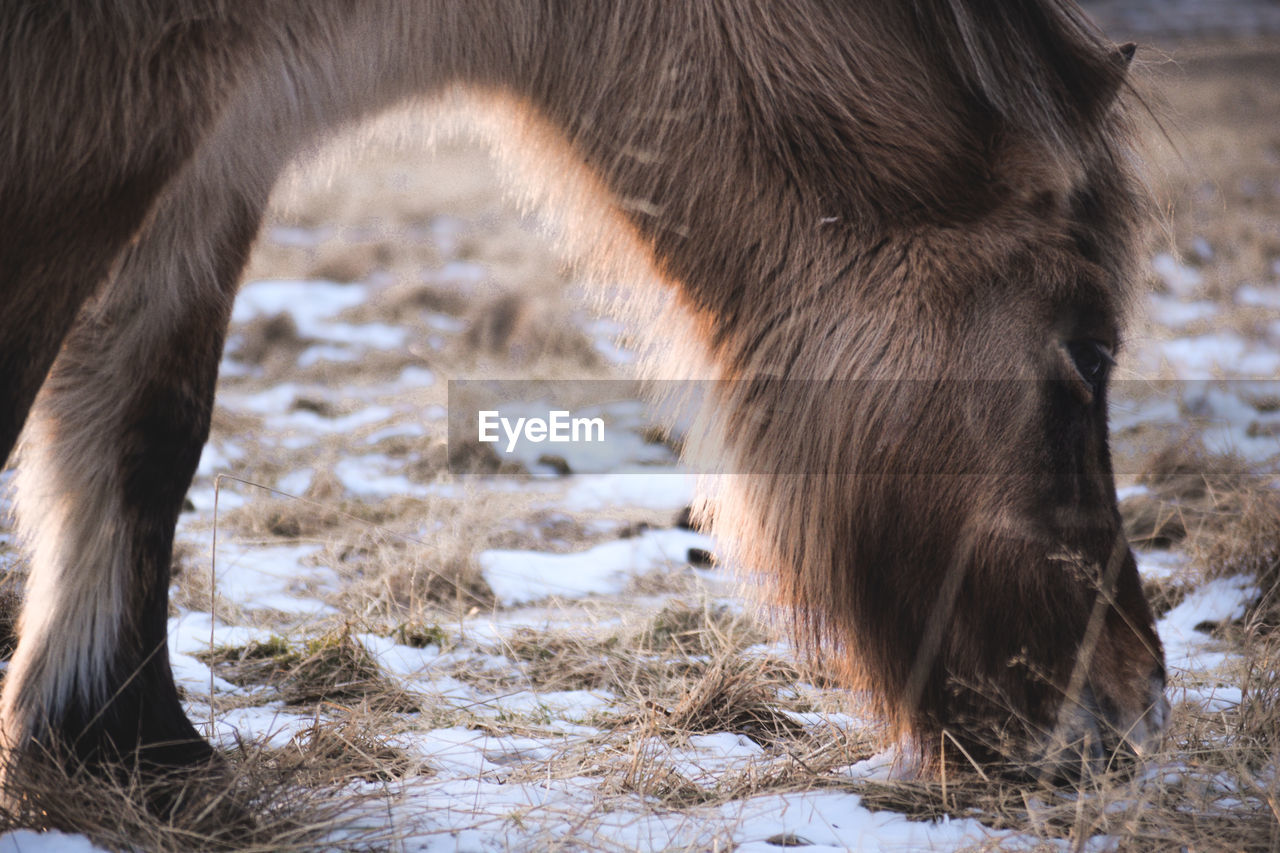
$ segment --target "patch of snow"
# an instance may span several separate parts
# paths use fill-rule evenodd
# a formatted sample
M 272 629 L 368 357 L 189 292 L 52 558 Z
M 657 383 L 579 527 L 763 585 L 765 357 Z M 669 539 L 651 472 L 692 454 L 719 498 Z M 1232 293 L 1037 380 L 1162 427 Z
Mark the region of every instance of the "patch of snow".
M 318 246 L 333 234 L 333 227 L 308 228 L 295 226 L 276 225 L 269 228 L 266 235 L 269 240 L 283 246 L 302 248 L 312 248 Z
M 586 325 L 586 332 L 592 338 L 594 349 L 609 362 L 613 364 L 622 365 L 633 364 L 636 360 L 636 353 L 620 345 L 618 341 L 623 332 L 623 325 L 609 318 L 599 318 L 589 321 Z
M 962 847 L 987 847 L 996 839 L 1011 837 L 1010 832 L 993 830 L 973 819 L 945 819 L 931 822 L 911 820 L 901 814 L 864 808 L 858 795 L 839 792 L 807 792 L 756 797 L 723 805 L 719 810 L 724 819 L 731 821 L 733 848 L 737 853 L 777 853 L 779 848 L 771 839 L 790 837 L 806 842 L 805 851 L 833 851 L 864 850 L 868 851 L 956 849 Z
M 207 697 L 210 686 L 216 691 L 224 693 L 235 693 L 242 692 L 239 687 L 214 674 L 208 665 L 191 656 L 171 651 L 170 660 L 174 679 L 177 685 L 196 697 Z
M 289 545 L 240 545 L 219 542 L 215 580 L 218 595 L 250 609 L 268 608 L 288 613 L 316 613 L 333 612 L 333 608 L 313 598 L 312 588 L 336 588 L 338 575 L 330 568 L 305 565 L 304 561 L 321 551 L 321 546 L 313 544 Z
M 902 776 L 904 767 L 914 765 L 911 757 L 905 755 L 897 745 L 893 745 L 888 748 L 850 766 L 847 772 L 850 778 L 869 781 L 890 782 L 898 779 Z
M 563 499 L 563 506 L 569 510 L 594 510 L 622 506 L 659 510 L 663 509 L 674 510 L 688 506 L 694 499 L 696 491 L 696 476 L 686 471 L 676 468 L 637 468 L 610 474 L 585 475 L 572 484 Z
M 1236 290 L 1235 297 L 1237 303 L 1241 305 L 1274 309 L 1280 309 L 1280 286 L 1264 286 L 1244 285 Z
M 352 324 L 346 323 L 328 323 L 314 327 L 314 334 L 308 336 L 335 343 L 351 346 L 360 346 L 372 349 L 389 350 L 401 348 L 408 339 L 408 329 L 381 323 Z
M 302 495 L 309 489 L 314 479 L 314 471 L 310 468 L 303 468 L 288 473 L 278 478 L 276 488 L 280 491 L 292 495 Z
M 1114 399 L 1109 400 L 1108 418 L 1114 433 L 1151 423 L 1181 423 L 1183 413 L 1177 399 L 1169 395 L 1154 396 L 1143 399 L 1122 398 L 1118 396 Z
M 274 385 L 265 390 L 250 394 L 219 394 L 219 403 L 231 410 L 263 415 L 282 413 L 289 411 L 296 399 L 301 396 L 316 396 L 311 389 L 305 389 L 296 383 L 288 382 Z M 324 400 L 327 395 L 320 394 Z
M 1151 319 L 1164 326 L 1177 328 L 1199 321 L 1214 318 L 1221 310 L 1215 303 L 1205 300 L 1188 302 L 1162 294 L 1150 294 L 1148 313 Z
M 440 283 L 470 285 L 474 286 L 486 280 L 489 276 L 488 270 L 482 265 L 472 261 L 462 260 L 452 260 L 441 266 L 438 270 L 428 271 L 422 276 L 427 283 Z
M 1170 690 L 1172 701 L 1179 702 L 1189 702 L 1201 706 L 1202 710 L 1211 713 L 1223 711 L 1232 711 L 1238 708 L 1244 699 L 1240 688 L 1219 685 L 1205 688 L 1177 687 Z
M 349 349 L 327 344 L 310 346 L 300 354 L 297 360 L 298 367 L 306 368 L 322 362 L 350 363 L 359 360 L 359 354 Z
M 1192 240 L 1192 250 L 1201 262 L 1207 262 L 1213 259 L 1215 253 L 1207 239 L 1201 236 L 1195 236 Z
M 371 634 L 359 634 L 357 638 L 381 668 L 393 675 L 402 679 L 412 679 L 421 674 L 434 664 L 439 662 L 441 651 L 439 645 L 431 645 L 421 648 L 398 644 L 392 639 Z
M 688 738 L 687 747 L 673 750 L 665 758 L 677 772 L 696 784 L 713 785 L 721 774 L 734 769 L 745 769 L 744 765 L 759 761 L 764 757 L 764 750 L 759 744 L 744 735 L 726 732 L 698 735 L 692 735 Z
M 214 722 L 214 732 L 209 732 L 208 720 L 192 719 L 199 730 L 220 749 L 233 749 L 242 742 L 251 742 L 273 748 L 282 748 L 315 723 L 315 714 L 300 715 L 286 711 L 277 702 L 268 705 L 238 708 L 217 712 Z
M 1238 619 L 1243 616 L 1249 603 L 1261 594 L 1254 577 L 1242 575 L 1211 580 L 1191 593 L 1178 605 L 1157 622 L 1157 631 L 1164 645 L 1167 665 L 1172 670 L 1213 670 L 1225 660 L 1225 655 L 1209 648 L 1216 643 L 1211 637 L 1197 630 L 1197 626 L 1207 623 L 1214 624 Z
M 524 691 L 499 697 L 491 704 L 498 713 L 531 715 L 541 712 L 553 716 L 553 724 L 562 729 L 579 727 L 558 725 L 565 721 L 576 722 L 585 720 L 595 713 L 603 711 L 612 704 L 613 698 L 605 693 L 580 690 L 567 691 Z
M 460 774 L 474 777 L 489 774 L 506 775 L 508 766 L 518 761 L 546 759 L 553 756 L 559 748 L 534 739 L 511 736 L 496 736 L 483 731 L 456 727 L 429 731 L 416 737 L 413 745 L 421 754 L 447 774 Z
M 1166 581 L 1177 578 L 1186 570 L 1187 558 L 1184 552 L 1164 551 L 1144 551 L 1134 550 L 1138 570 L 1141 576 L 1148 579 Z
M 466 327 L 466 323 L 458 318 L 446 314 L 436 313 L 430 313 L 425 318 L 425 322 L 428 327 L 437 331 L 455 333 L 463 331 Z
M 630 578 L 636 574 L 665 566 L 686 564 L 689 548 L 712 549 L 711 539 L 705 535 L 683 530 L 652 530 L 632 538 L 605 543 L 583 552 L 566 554 L 494 550 L 484 552 L 477 558 L 486 579 L 500 603 L 510 605 L 534 601 L 554 595 L 571 597 L 622 592 Z
M 1247 377 L 1272 378 L 1280 374 L 1280 352 L 1258 347 L 1247 342 L 1239 335 L 1227 331 L 1211 334 L 1181 338 L 1163 342 L 1158 348 L 1159 354 L 1182 379 L 1210 379 L 1220 375 Z
M 218 472 L 227 471 L 233 467 L 233 460 L 227 452 L 210 441 L 204 445 L 196 471 L 197 476 L 211 476 Z M 242 451 L 236 458 L 243 458 Z
M 104 849 L 95 845 L 83 835 L 73 835 L 54 830 L 39 831 L 26 829 L 6 833 L 0 837 L 0 853 L 107 853 Z
M 234 338 L 229 338 L 223 353 L 227 355 L 219 362 L 219 379 L 239 378 L 257 376 L 261 374 L 263 369 L 259 366 L 243 364 L 233 359 L 232 355 L 240 343 Z
M 234 304 L 231 319 L 232 323 L 246 323 L 257 318 L 285 314 L 291 317 L 300 335 L 304 337 L 325 338 L 323 321 L 331 318 L 366 301 L 369 288 L 358 284 L 341 284 L 329 281 L 277 280 L 259 280 L 247 283 L 240 289 Z
M 245 497 L 232 490 L 225 483 L 219 487 L 211 484 L 207 487 L 194 487 L 188 492 L 187 497 L 198 512 L 211 512 L 216 505 L 220 511 L 224 511 L 241 507 L 247 504 Z
M 350 494 L 361 497 L 419 496 L 426 494 L 424 487 L 412 482 L 402 474 L 390 473 L 395 469 L 404 467 L 402 463 L 380 454 L 345 457 L 337 462 L 332 472 Z
M 422 367 L 414 366 L 408 366 L 402 370 L 395 382 L 394 386 L 399 390 L 414 388 L 424 388 L 433 386 L 436 382 L 436 377 L 433 371 Z
M 168 620 L 168 635 L 170 650 L 190 655 L 210 650 L 211 625 L 214 646 L 239 647 L 254 642 L 265 642 L 271 638 L 270 632 L 247 626 L 232 626 L 219 622 L 214 625 L 211 614 L 198 611 L 185 611 Z
M 1202 284 L 1203 276 L 1195 269 L 1181 263 L 1168 253 L 1159 253 L 1152 259 L 1152 268 L 1171 293 L 1184 297 L 1188 296 Z
M 1141 484 L 1134 484 L 1117 488 L 1117 502 L 1122 502 L 1126 499 L 1145 495 L 1150 493 L 1150 489 L 1146 486 Z
M 244 323 L 260 317 L 286 314 L 291 318 L 300 337 L 320 341 L 325 345 L 304 351 L 298 362 L 305 367 L 322 360 L 337 361 L 352 361 L 357 356 L 332 344 L 387 350 L 402 347 L 408 338 L 408 329 L 380 323 L 358 324 L 331 322 L 335 316 L 366 301 L 370 290 L 369 286 L 357 284 L 340 284 L 327 281 L 261 280 L 247 283 L 237 295 L 232 314 L 232 323 Z

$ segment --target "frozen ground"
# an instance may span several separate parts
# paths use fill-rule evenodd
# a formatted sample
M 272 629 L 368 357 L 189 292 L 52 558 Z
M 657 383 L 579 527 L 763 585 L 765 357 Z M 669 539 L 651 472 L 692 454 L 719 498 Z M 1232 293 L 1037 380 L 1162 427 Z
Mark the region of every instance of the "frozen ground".
M 193 719 L 229 750 L 242 740 L 301 750 L 312 727 L 378 720 L 374 739 L 411 770 L 348 782 L 356 825 L 387 828 L 397 849 L 443 851 L 554 849 L 657 850 L 899 850 L 981 848 L 1109 849 L 1136 841 L 1099 830 L 1053 831 L 1032 824 L 1009 826 L 980 813 L 924 818 L 869 795 L 889 779 L 893 756 L 854 697 L 822 683 L 747 609 L 729 573 L 699 557 L 717 544 L 674 523 L 694 487 L 672 450 L 635 423 L 630 473 L 583 476 L 531 457 L 517 474 L 493 470 L 477 450 L 475 475 L 451 474 L 446 436 L 447 379 L 475 375 L 624 377 L 632 359 L 608 323 L 592 319 L 530 225 L 499 200 L 485 161 L 469 148 L 447 147 L 430 167 L 383 151 L 344 183 L 298 185 L 283 198 L 236 304 L 211 438 L 181 521 L 170 635 L 174 669 Z M 1206 207 L 1237 204 L 1240 180 L 1254 181 L 1248 216 L 1231 231 L 1200 228 L 1202 208 L 1179 213 L 1173 236 L 1148 251 L 1151 288 L 1119 373 L 1113 417 L 1121 497 L 1138 500 L 1150 491 L 1138 481 L 1145 453 L 1191 428 L 1212 451 L 1235 453 L 1258 473 L 1274 472 L 1280 446 L 1280 235 L 1264 221 L 1280 208 L 1280 138 L 1271 133 L 1256 174 L 1227 174 Z M 1240 650 L 1229 631 L 1261 593 L 1255 574 L 1209 576 L 1193 552 L 1148 548 L 1139 552 L 1139 567 L 1152 587 L 1176 589 L 1159 616 L 1176 712 L 1183 718 L 1231 717 L 1243 700 Z M 750 725 L 671 732 L 664 721 L 683 714 L 691 684 L 708 679 L 721 658 L 745 667 L 795 667 L 798 678 L 773 696 L 791 739 L 760 737 Z M 373 665 L 356 686 L 329 683 L 314 701 L 297 701 L 300 660 L 330 650 Z M 1168 757 L 1142 768 L 1142 785 L 1225 784 L 1190 758 Z M 83 838 L 17 831 L 0 838 L 0 851 L 90 850 Z M 820 787 L 802 781 L 815 755 L 823 758 Z M 1272 54 L 1269 86 L 1280 83 L 1280 54 Z M 1236 790 L 1241 810 L 1266 807 Z M 1235 85 L 1241 71 L 1209 68 Z M 505 311 L 512 320 L 495 328 L 487 318 Z M 660 620 L 679 616 L 685 628 L 672 631 Z M 644 636 L 643 656 L 627 645 Z

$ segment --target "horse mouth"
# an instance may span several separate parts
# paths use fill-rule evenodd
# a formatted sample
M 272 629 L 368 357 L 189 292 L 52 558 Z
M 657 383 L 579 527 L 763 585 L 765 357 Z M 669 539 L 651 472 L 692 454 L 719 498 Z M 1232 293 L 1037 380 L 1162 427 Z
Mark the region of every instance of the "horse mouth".
M 1148 680 L 1145 706 L 1125 709 L 1099 695 L 1090 683 L 1084 686 L 1079 697 L 1065 702 L 1055 729 L 1041 745 L 1036 762 L 1036 775 L 1049 781 L 1078 779 L 1103 773 L 1134 762 L 1149 758 L 1161 748 L 1172 708 L 1165 694 L 1165 679 L 1161 676 L 1153 676 Z

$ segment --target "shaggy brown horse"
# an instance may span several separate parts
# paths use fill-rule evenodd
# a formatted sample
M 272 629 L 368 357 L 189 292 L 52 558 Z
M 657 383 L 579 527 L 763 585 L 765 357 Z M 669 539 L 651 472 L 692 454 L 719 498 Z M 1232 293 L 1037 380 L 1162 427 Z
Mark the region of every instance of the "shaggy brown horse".
M 609 275 L 654 282 L 640 309 L 669 375 L 725 378 L 700 438 L 728 467 L 756 473 L 724 479 L 714 519 L 741 564 L 766 576 L 794 615 L 798 636 L 876 696 L 889 720 L 929 752 L 946 730 L 968 747 L 1034 759 L 1095 758 L 1153 743 L 1165 719 L 1162 653 L 1117 513 L 1106 433 L 1106 374 L 1119 345 L 1138 205 L 1120 100 L 1131 48 L 1108 44 L 1068 0 L 565 0 L 316 0 L 295 4 L 208 0 L 9 0 L 0 15 L 0 458 L 17 443 L 16 513 L 31 560 L 18 646 L 2 688 L 0 731 L 11 772 L 55 754 L 95 766 L 119 758 L 155 768 L 193 763 L 211 754 L 182 712 L 166 652 L 167 593 L 175 522 L 209 428 L 217 370 L 237 281 L 280 170 L 334 129 L 410 100 L 439 108 L 463 97 L 539 198 L 564 215 L 573 250 Z

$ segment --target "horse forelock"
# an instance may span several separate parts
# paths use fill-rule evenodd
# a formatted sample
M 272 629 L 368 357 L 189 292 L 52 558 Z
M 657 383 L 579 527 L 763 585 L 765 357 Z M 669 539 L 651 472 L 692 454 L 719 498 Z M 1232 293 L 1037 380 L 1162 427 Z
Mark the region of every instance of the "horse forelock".
M 992 3 L 981 0 L 914 0 L 917 20 L 941 49 L 938 58 L 960 74 L 967 87 L 998 112 L 1004 121 L 1031 129 L 1043 139 L 1069 145 L 1114 127 L 1104 120 L 1124 86 L 1129 55 L 1108 41 L 1073 0 L 1017 0 L 1005 3 Z
M 1110 43 L 1070 0 L 1031 0 L 994 4 L 971 0 L 881 0 L 852 9 L 841 3 L 724 2 L 717 7 L 723 39 L 707 49 L 724 55 L 706 60 L 723 68 L 722 89 L 734 93 L 736 116 L 716 118 L 722 127 L 742 121 L 748 159 L 784 168 L 801 203 L 871 229 L 912 220 L 950 224 L 980 218 L 1008 195 L 993 175 L 1017 149 L 1060 173 L 1058 184 L 1073 185 L 1101 157 L 1110 157 L 1127 143 L 1126 111 L 1122 102 L 1128 54 Z

